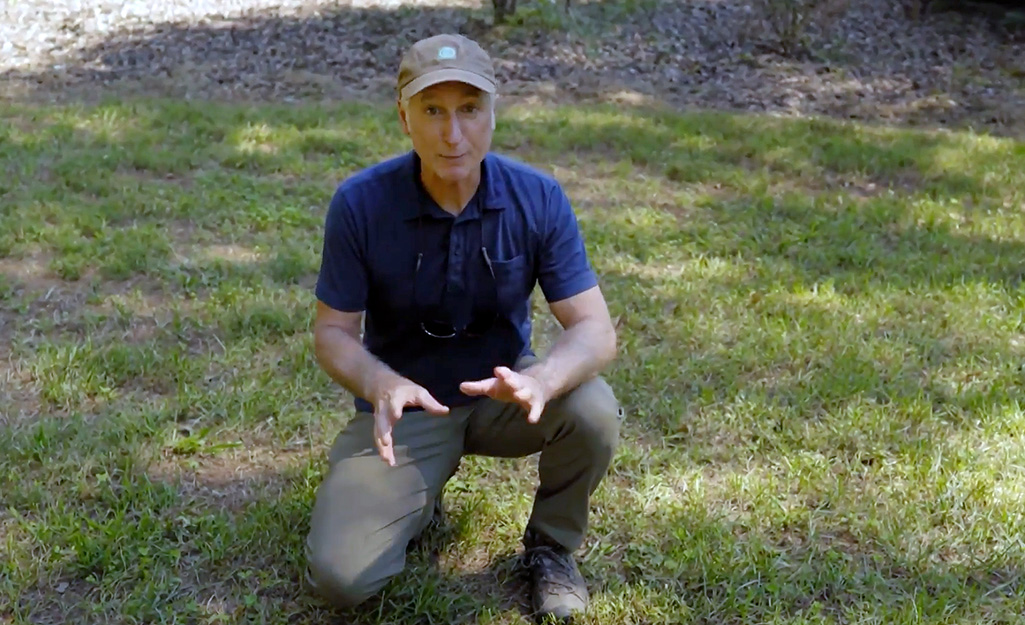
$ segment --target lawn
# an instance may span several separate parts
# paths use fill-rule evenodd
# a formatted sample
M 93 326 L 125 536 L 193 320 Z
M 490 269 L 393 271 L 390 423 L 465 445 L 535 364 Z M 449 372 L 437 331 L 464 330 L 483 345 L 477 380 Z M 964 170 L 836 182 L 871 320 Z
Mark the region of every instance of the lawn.
M 607 625 L 653 623 L 1012 623 L 1025 614 L 1025 369 L 1025 143 L 968 132 L 905 130 L 833 121 L 599 107 L 513 106 L 501 112 L 495 147 L 558 175 L 571 196 L 619 331 L 621 355 L 607 375 L 629 415 L 614 466 L 594 499 L 590 536 L 579 557 L 594 598 L 586 623 Z M 303 542 L 327 447 L 351 414 L 351 400 L 315 366 L 310 331 L 324 212 L 336 184 L 355 170 L 408 147 L 392 111 L 356 104 L 283 106 L 130 100 L 75 106 L 0 105 L 0 623 L 527 623 L 522 586 L 511 566 L 532 499 L 536 460 L 467 459 L 445 492 L 451 527 L 411 557 L 409 571 L 363 608 L 337 614 L 311 595 L 303 576 Z M 538 293 L 536 339 L 543 349 L 555 326 Z

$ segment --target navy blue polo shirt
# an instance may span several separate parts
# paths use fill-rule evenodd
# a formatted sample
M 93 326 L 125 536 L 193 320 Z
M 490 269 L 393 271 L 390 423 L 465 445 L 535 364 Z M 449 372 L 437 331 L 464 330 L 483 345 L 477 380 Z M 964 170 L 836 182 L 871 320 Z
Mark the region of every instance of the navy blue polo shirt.
M 537 283 L 549 303 L 573 296 L 597 284 L 573 210 L 559 183 L 552 177 L 507 157 L 489 153 L 483 162 L 481 183 L 474 197 L 457 217 L 445 211 L 425 192 L 419 177 L 420 158 L 412 151 L 355 173 L 337 188 L 326 215 L 322 261 L 315 293 L 318 299 L 331 308 L 347 312 L 365 311 L 363 343 L 367 350 L 398 373 L 423 386 L 442 403 L 453 408 L 479 399 L 459 392 L 459 383 L 491 377 L 496 365 L 512 366 L 521 355 L 531 353 L 530 295 Z M 463 333 L 454 338 L 435 338 L 423 332 L 420 321 L 448 320 L 456 327 L 477 321 L 487 330 L 476 336 Z M 356 397 L 356 410 L 373 411 L 366 398 Z M 482 248 L 486 248 L 494 275 L 492 279 Z

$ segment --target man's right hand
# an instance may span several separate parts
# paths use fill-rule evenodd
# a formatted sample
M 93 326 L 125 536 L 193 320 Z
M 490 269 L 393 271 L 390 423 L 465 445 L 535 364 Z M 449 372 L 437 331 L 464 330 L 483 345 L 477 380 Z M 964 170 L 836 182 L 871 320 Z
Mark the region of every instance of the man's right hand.
M 432 396 L 425 388 L 401 376 L 390 376 L 388 380 L 382 382 L 373 394 L 372 400 L 374 407 L 374 442 L 381 458 L 391 466 L 396 466 L 392 434 L 394 424 L 402 417 L 404 407 L 420 406 L 433 415 L 447 415 L 450 409 Z

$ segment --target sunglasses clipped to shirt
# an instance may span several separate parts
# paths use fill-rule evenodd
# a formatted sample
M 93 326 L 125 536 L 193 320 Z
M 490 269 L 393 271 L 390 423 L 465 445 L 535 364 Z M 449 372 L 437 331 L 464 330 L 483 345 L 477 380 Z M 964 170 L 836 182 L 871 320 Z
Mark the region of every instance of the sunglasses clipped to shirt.
M 413 280 L 413 309 L 421 330 L 427 335 L 433 338 L 444 339 L 452 339 L 460 336 L 471 337 L 479 337 L 485 334 L 493 327 L 499 316 L 497 308 L 498 304 L 497 281 L 490 256 L 484 242 L 484 215 L 483 210 L 480 215 L 481 243 L 480 251 L 489 273 L 495 296 L 494 305 L 490 313 L 479 316 L 473 316 L 473 307 L 471 302 L 471 318 L 464 324 L 457 327 L 449 320 L 434 318 L 425 318 L 417 297 L 417 288 L 419 271 L 421 267 L 424 254 L 421 239 L 422 213 L 418 216 L 417 231 L 417 254 Z M 447 289 L 443 288 L 442 295 L 443 302 Z

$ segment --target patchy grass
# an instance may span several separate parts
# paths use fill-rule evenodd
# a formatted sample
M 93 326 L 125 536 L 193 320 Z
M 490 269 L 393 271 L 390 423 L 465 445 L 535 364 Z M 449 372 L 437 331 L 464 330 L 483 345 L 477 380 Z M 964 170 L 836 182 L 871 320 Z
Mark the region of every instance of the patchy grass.
M 1024 609 L 1025 431 L 1022 388 L 1025 233 L 1025 144 L 980 135 L 918 132 L 823 121 L 616 109 L 532 107 L 504 111 L 495 146 L 553 172 L 566 182 L 621 333 L 622 356 L 607 376 L 630 414 L 613 470 L 594 499 L 591 536 L 579 555 L 595 596 L 590 623 L 1016 623 Z M 324 622 L 331 614 L 303 580 L 303 538 L 328 447 L 350 414 L 350 401 L 314 364 L 309 332 L 323 215 L 336 182 L 360 167 L 407 148 L 390 112 L 356 105 L 256 107 L 141 100 L 85 106 L 0 108 L 0 332 L 0 622 Z M 406 573 L 367 606 L 341 616 L 345 622 L 525 622 L 522 590 L 510 567 L 531 501 L 535 462 L 472 458 L 447 488 L 452 524 L 436 560 L 416 553 Z M 554 323 L 539 306 L 537 342 L 547 344 Z

